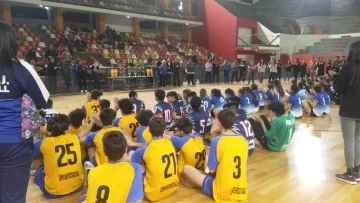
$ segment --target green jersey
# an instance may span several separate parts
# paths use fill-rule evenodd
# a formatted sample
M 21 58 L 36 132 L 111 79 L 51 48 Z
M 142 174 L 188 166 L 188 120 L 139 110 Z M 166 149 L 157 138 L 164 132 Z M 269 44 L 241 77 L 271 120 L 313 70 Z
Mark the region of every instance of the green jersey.
M 271 151 L 283 151 L 287 149 L 288 145 L 289 144 L 294 133 L 295 127 L 295 117 L 290 113 L 287 114 L 289 115 L 283 115 L 277 118 L 272 122 L 272 126 L 270 130 L 265 131 L 265 135 L 268 139 L 268 146 Z

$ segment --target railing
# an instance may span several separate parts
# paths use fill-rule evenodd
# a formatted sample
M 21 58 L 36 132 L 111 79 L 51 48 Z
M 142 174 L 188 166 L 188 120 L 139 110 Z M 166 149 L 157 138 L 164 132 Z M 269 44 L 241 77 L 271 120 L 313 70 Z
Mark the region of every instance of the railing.
M 273 35 L 253 34 L 255 35 L 248 35 L 236 36 L 238 37 L 238 41 L 237 46 L 239 47 L 252 45 L 265 46 L 279 46 L 280 37 Z

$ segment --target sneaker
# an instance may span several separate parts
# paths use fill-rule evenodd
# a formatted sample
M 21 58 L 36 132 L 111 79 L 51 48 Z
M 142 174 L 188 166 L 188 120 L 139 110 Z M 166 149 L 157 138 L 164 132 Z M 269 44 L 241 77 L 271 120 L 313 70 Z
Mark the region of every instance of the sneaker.
M 360 172 L 358 173 L 355 172 L 354 176 L 357 182 L 360 182 Z
M 87 162 L 84 162 L 84 185 L 86 188 L 88 181 L 87 183 L 88 177 L 88 173 L 89 175 L 90 170 L 94 168 L 93 164 L 89 161 L 85 161 Z
M 355 185 L 357 184 L 357 179 L 353 176 L 348 175 L 348 173 L 343 173 L 345 174 L 336 174 L 335 177 L 336 179 L 350 184 Z
M 82 93 L 85 91 L 81 90 L 81 94 Z
M 86 93 L 89 91 L 85 90 L 85 94 Z
M 211 142 L 208 138 L 204 138 L 203 140 L 205 147 L 210 148 Z

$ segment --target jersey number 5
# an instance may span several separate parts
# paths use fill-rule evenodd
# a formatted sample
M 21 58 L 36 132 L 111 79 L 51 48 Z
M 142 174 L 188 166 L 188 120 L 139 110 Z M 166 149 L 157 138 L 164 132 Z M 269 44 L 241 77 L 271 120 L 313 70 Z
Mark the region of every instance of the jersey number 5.
M 165 163 L 166 165 L 164 172 L 164 177 L 165 179 L 171 177 L 172 175 L 176 175 L 177 172 L 175 156 L 174 153 L 170 153 L 169 155 L 163 155 L 162 158 L 162 163 Z M 169 169 L 171 164 L 171 160 L 173 163 L 172 163 L 174 167 L 174 171 L 173 173 L 169 173 Z
M 60 152 L 60 155 L 57 161 L 58 167 L 61 167 L 69 165 L 73 165 L 77 163 L 77 158 L 76 153 L 75 151 L 71 151 L 70 147 L 74 146 L 74 144 L 72 142 L 71 144 L 61 145 L 57 145 L 55 148 L 55 152 L 58 153 Z M 62 162 L 65 155 L 65 154 L 74 156 L 73 157 L 73 159 L 68 159 L 66 163 Z

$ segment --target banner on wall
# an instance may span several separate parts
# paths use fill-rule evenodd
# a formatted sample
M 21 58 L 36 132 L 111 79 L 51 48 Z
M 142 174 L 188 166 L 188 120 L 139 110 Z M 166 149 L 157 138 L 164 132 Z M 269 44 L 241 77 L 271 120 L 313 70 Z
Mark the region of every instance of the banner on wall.
M 255 46 L 247 47 L 249 46 L 245 47 L 237 47 L 236 50 L 239 51 L 258 51 L 259 50 L 259 46 Z

